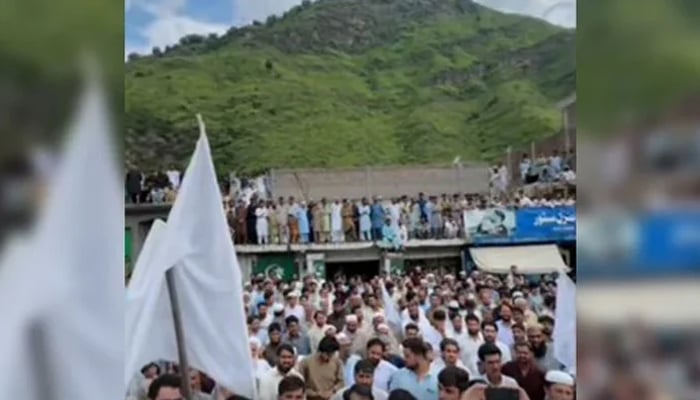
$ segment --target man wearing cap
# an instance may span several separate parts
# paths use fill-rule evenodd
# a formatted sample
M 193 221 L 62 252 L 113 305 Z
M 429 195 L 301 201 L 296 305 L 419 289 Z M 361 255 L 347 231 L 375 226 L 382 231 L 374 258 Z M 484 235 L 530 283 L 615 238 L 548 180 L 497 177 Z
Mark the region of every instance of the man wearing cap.
M 343 395 L 354 385 L 363 386 L 367 388 L 371 388 L 371 392 L 374 400 L 386 400 L 388 396 L 387 392 L 374 385 L 374 375 L 376 371 L 375 365 L 369 360 L 360 360 L 354 364 L 353 370 L 352 380 L 346 382 L 347 386 L 341 389 L 335 393 L 331 400 L 343 400 Z
M 302 305 L 299 304 L 299 300 L 300 292 L 296 290 L 291 290 L 286 296 L 287 304 L 285 308 L 285 318 L 292 315 L 296 317 L 300 321 L 305 321 L 306 319 L 305 311 Z
M 545 376 L 545 384 L 546 400 L 573 400 L 575 392 L 575 381 L 573 377 L 565 372 L 556 370 L 551 370 Z

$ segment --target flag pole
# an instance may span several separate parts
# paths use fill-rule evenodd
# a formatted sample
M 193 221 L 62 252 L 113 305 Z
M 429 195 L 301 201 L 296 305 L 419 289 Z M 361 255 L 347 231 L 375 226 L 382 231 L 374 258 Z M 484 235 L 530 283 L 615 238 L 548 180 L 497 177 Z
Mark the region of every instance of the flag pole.
M 182 321 L 174 275 L 174 269 L 171 268 L 166 271 L 166 281 L 170 302 L 178 351 L 179 365 L 182 378 L 181 389 L 184 400 L 192 400 L 190 383 L 189 368 L 185 344 L 184 332 L 183 328 Z

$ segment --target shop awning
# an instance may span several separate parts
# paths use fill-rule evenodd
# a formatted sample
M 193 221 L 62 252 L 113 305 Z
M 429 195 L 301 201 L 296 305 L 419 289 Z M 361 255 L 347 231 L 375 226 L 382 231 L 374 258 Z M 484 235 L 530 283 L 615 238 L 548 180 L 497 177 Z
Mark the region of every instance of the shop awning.
M 510 246 L 504 247 L 487 247 L 471 248 L 470 253 L 477 267 L 484 271 L 492 273 L 508 273 L 513 265 L 517 266 L 518 273 L 527 274 L 540 274 L 549 273 L 557 271 L 569 271 L 568 267 L 564 262 L 557 246 L 553 244 L 545 245 Z

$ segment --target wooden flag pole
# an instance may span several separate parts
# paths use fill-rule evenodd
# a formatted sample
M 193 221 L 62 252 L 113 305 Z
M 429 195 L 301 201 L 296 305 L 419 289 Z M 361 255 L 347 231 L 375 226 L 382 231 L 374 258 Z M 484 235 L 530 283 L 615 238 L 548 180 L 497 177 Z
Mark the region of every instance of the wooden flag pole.
M 182 321 L 174 275 L 174 269 L 171 268 L 166 271 L 166 280 L 173 319 L 178 352 L 179 364 L 179 368 L 181 373 L 182 381 L 181 389 L 184 400 L 192 400 L 191 392 L 189 364 L 188 362 Z

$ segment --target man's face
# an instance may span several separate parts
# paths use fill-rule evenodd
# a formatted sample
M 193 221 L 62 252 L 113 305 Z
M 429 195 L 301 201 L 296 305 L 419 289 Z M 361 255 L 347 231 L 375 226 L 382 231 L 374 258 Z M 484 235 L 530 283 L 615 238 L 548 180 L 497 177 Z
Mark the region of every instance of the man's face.
M 514 322 L 516 323 L 520 323 L 520 324 L 524 323 L 524 315 L 522 311 L 521 310 L 517 310 L 512 313 L 512 317 Z
M 544 336 L 541 330 L 537 329 L 530 329 L 527 334 L 529 342 L 535 347 L 539 347 L 543 344 L 544 340 Z
M 469 334 L 472 335 L 476 335 L 480 330 L 479 322 L 474 320 L 468 320 L 467 323 L 467 329 Z
M 459 358 L 459 352 L 458 348 L 452 345 L 445 346 L 445 350 L 442 355 L 446 363 L 450 365 L 455 365 L 457 362 Z
M 414 302 L 411 302 L 408 307 L 409 314 L 413 319 L 418 318 L 419 314 L 418 304 Z
M 347 330 L 352 333 L 356 332 L 358 327 L 358 323 L 354 321 L 350 322 L 347 322 L 346 325 Z
M 305 395 L 303 387 L 299 389 L 294 391 L 288 392 L 286 392 L 281 395 L 280 394 L 279 400 L 304 400 Z
M 497 336 L 497 332 L 492 326 L 488 325 L 484 327 L 483 332 L 483 336 L 485 341 L 490 342 L 490 343 L 495 342 Z
M 377 345 L 370 347 L 367 352 L 367 356 L 368 360 L 372 362 L 375 366 L 379 364 L 379 363 L 382 359 L 383 355 L 383 350 L 381 346 Z
M 161 387 L 155 399 L 156 400 L 183 400 L 180 390 L 180 388 L 166 387 Z
M 342 304 L 340 303 L 335 303 L 333 306 L 334 312 L 339 314 L 342 313 L 344 308 Z
M 377 303 L 377 301 L 375 297 L 373 296 L 368 296 L 367 301 L 368 306 L 372 307 L 376 307 Z
M 492 354 L 494 355 L 489 355 L 485 357 L 484 364 L 485 372 L 491 381 L 493 377 L 499 377 L 501 373 L 501 356 L 497 354 Z
M 286 373 L 288 371 L 294 366 L 295 358 L 294 354 L 288 351 L 282 351 L 279 357 L 278 362 L 278 369 Z
M 514 328 L 512 331 L 515 344 L 516 343 L 521 343 L 526 341 L 527 339 L 525 332 L 522 329 L 518 328 Z
M 270 332 L 269 336 L 271 344 L 272 343 L 279 343 L 281 339 L 281 332 L 276 330 L 271 332 Z
M 463 327 L 463 320 L 462 318 L 458 316 L 452 320 L 453 328 L 457 331 L 461 331 Z
M 502 307 L 501 308 L 501 317 L 505 322 L 509 322 L 511 320 L 512 316 L 512 309 L 511 311 L 510 307 L 504 306 Z
M 333 354 L 330 353 L 320 352 L 317 354 L 319 355 L 319 359 L 323 362 L 328 362 L 332 358 Z
M 435 295 L 430 297 L 430 304 L 432 308 L 435 308 L 439 306 L 440 304 L 440 300 L 439 296 L 435 296 Z
M 372 387 L 373 383 L 373 375 L 365 372 L 361 372 L 357 374 L 355 374 L 355 379 L 356 383 L 363 386 Z
M 524 364 L 528 364 L 532 361 L 533 355 L 531 350 L 526 346 L 517 346 L 516 349 L 516 353 L 517 361 L 520 363 Z
M 288 328 L 289 333 L 293 334 L 294 335 L 298 334 L 299 330 L 298 324 L 295 322 L 291 322 L 293 323 L 288 324 L 287 328 Z
M 565 385 L 558 384 L 554 384 L 549 388 L 547 389 L 548 399 L 555 400 L 574 400 L 574 391 L 573 387 Z
M 258 332 L 258 331 L 260 328 L 260 321 L 257 319 L 253 319 L 251 323 L 251 330 L 254 332 Z
M 406 331 L 406 338 L 416 338 L 418 335 L 418 331 L 414 329 L 409 329 L 407 330 Z
M 316 322 L 319 327 L 321 327 L 325 325 L 326 323 L 326 315 L 323 313 L 317 313 L 316 318 Z
M 408 349 L 404 349 L 404 354 L 405 364 L 408 369 L 415 370 L 418 366 L 418 356 L 417 356 L 409 350 Z
M 458 388 L 453 386 L 446 387 L 441 384 L 439 386 L 439 400 L 459 400 L 461 396 Z

